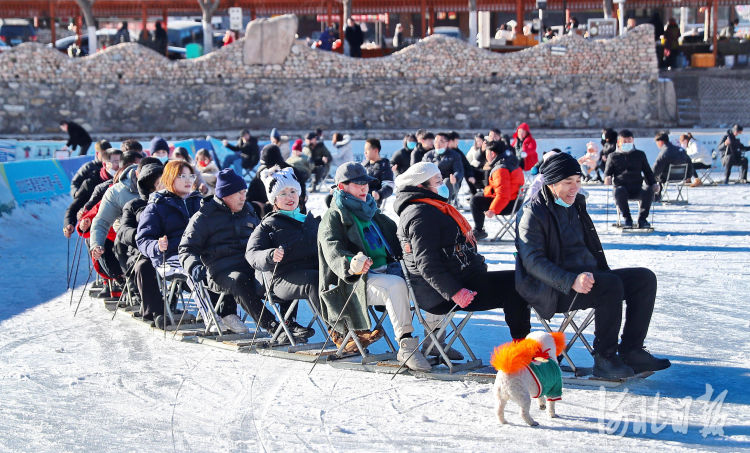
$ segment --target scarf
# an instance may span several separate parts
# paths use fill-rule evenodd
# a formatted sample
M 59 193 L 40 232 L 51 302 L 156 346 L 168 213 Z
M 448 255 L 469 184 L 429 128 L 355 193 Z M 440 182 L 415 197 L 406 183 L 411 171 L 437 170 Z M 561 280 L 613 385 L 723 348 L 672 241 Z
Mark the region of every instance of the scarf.
M 304 223 L 306 219 L 306 214 L 302 214 L 299 207 L 298 207 L 293 210 L 292 211 L 279 209 L 278 212 L 287 216 L 302 223 Z
M 476 246 L 477 244 L 471 226 L 465 218 L 460 213 L 456 208 L 449 204 L 439 200 L 430 198 L 422 198 L 411 200 L 414 202 L 424 203 L 435 207 L 445 214 L 452 218 L 458 225 L 462 233 L 471 245 Z
M 369 193 L 365 202 L 352 195 L 337 188 L 334 192 L 334 200 L 339 209 L 346 210 L 353 214 L 360 220 L 364 222 L 369 222 L 378 211 L 377 204 L 372 196 Z

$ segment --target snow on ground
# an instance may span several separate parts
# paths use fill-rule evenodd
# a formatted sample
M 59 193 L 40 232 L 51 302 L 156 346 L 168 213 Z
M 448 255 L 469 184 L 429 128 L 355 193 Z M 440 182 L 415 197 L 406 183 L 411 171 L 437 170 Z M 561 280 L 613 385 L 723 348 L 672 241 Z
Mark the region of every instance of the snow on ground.
M 750 399 L 745 392 L 750 380 L 750 355 L 747 295 L 750 254 L 750 186 L 725 186 L 690 189 L 690 206 L 656 206 L 654 235 L 622 235 L 606 225 L 606 188 L 589 185 L 589 206 L 612 267 L 649 266 L 659 277 L 658 297 L 647 345 L 653 353 L 671 358 L 673 366 L 647 379 L 614 389 L 566 387 L 554 421 L 532 407 L 532 414 L 542 426 L 531 429 L 521 422 L 517 406 L 511 403 L 506 410 L 511 425 L 500 426 L 495 418 L 490 384 L 439 381 L 335 369 L 321 364 L 308 376 L 309 364 L 167 340 L 120 314 L 113 320 L 99 301 L 85 297 L 75 319 L 65 287 L 66 244 L 60 233 L 60 222 L 67 200 L 21 208 L 0 221 L 0 451 L 374 451 L 526 451 L 532 449 L 611 451 L 746 450 L 750 448 Z M 493 347 L 510 339 L 500 311 L 475 315 L 467 329 L 467 338 L 486 364 Z M 512 243 L 481 246 L 492 269 L 512 269 Z M 591 363 L 580 344 L 573 355 L 584 365 Z M 317 194 L 311 204 L 320 214 L 323 198 Z M 78 284 L 86 279 L 88 267 L 83 263 Z M 499 225 L 491 221 L 490 232 Z

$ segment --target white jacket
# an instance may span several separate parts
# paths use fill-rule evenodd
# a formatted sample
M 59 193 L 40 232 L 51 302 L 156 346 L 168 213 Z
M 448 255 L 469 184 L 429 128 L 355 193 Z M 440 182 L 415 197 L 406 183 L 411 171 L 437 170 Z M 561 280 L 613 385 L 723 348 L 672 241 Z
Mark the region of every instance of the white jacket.
M 711 165 L 713 161 L 711 153 L 703 146 L 698 143 L 695 139 L 691 139 L 686 147 L 686 151 L 688 155 L 694 163 L 701 163 L 705 165 Z
M 343 164 L 354 160 L 352 149 L 351 138 L 349 134 L 345 134 L 342 141 L 337 142 L 333 147 L 332 153 L 332 166 L 337 167 Z

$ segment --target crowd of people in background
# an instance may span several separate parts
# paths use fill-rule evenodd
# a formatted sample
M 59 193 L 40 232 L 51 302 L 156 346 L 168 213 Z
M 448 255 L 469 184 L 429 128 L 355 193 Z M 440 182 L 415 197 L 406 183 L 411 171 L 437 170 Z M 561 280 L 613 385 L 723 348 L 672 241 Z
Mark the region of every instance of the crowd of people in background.
M 382 155 L 381 141 L 371 137 L 364 142 L 364 161 L 354 163 L 351 136 L 335 132 L 328 149 L 321 128 L 293 141 L 274 128 L 263 148 L 249 130 L 242 130 L 235 146 L 224 140 L 228 155 L 220 162 L 214 150 L 174 147 L 161 137 L 154 137 L 145 150 L 137 140 L 126 140 L 115 150 L 107 140 L 96 141 L 94 160 L 82 166 L 71 181 L 72 201 L 64 216 L 63 233 L 68 238 L 77 233 L 84 239 L 95 269 L 106 283 L 99 296 L 117 298 L 129 282 L 142 306 L 138 316 L 163 330 L 173 322 L 165 313 L 165 297 L 157 281 L 172 274 L 184 275 L 189 285 L 205 284 L 215 302 L 224 293 L 214 330 L 248 333 L 248 327 L 239 316 L 238 306 L 253 319 L 257 328 L 273 334 L 282 323 L 298 341 L 306 341 L 316 331 L 297 322 L 288 302 L 300 298 L 310 301 L 325 323 L 331 340 L 345 351 L 356 352 L 356 343 L 366 346 L 383 337 L 383 328 L 371 329 L 367 306 L 385 307 L 399 345 L 398 360 L 412 370 L 429 371 L 429 348 L 419 348 L 412 324 L 408 279 L 429 325 L 436 326 L 451 309 L 474 311 L 502 308 L 513 339 L 523 339 L 530 329 L 530 308 L 547 318 L 567 308 L 596 308 L 594 374 L 615 379 L 669 366 L 669 360 L 652 357 L 643 347 L 656 295 L 656 277 L 646 268 L 610 270 L 587 212 L 581 186 L 583 182 L 613 185 L 614 199 L 628 228 L 649 228 L 648 211 L 668 180 L 670 165 L 686 165 L 695 185 L 701 184 L 696 170 L 712 167 L 713 157 L 688 133 L 681 135 L 677 146 L 664 131 L 653 136 L 660 152 L 653 166 L 635 145 L 632 131 L 603 129 L 600 142 L 588 141 L 584 154 L 575 157 L 556 148 L 540 154 L 530 127 L 523 122 L 509 135 L 495 128 L 474 135 L 468 153 L 459 148 L 459 133 L 418 130 L 403 136 L 403 146 L 389 158 Z M 515 217 L 516 270 L 489 271 L 478 247 L 486 236 L 485 221 L 497 216 Z M 732 166 L 741 166 L 740 182 L 746 182 L 747 160 L 741 153 L 749 148 L 737 139 L 743 128 L 735 124 L 716 148 L 725 162 L 727 182 Z M 70 134 L 69 146 L 87 147 L 88 133 L 71 121 L 62 121 L 61 128 Z M 306 208 L 310 196 L 318 191 L 325 200 L 325 213 L 318 218 Z M 283 320 L 264 308 L 264 289 L 279 298 Z M 637 219 L 634 223 L 628 205 L 628 199 L 641 200 Z M 623 300 L 628 306 L 622 342 L 618 345 Z M 177 311 L 176 300 L 166 300 L 167 306 Z M 461 357 L 460 353 L 448 347 L 449 357 Z M 473 225 L 460 212 L 469 210 Z

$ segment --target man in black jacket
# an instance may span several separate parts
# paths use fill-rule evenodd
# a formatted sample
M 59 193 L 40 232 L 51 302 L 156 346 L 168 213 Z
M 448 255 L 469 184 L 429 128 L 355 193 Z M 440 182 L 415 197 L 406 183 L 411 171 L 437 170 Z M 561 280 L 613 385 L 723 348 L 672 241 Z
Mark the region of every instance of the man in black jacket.
M 657 359 L 643 348 L 655 302 L 657 283 L 654 273 L 645 268 L 610 269 L 608 265 L 593 223 L 586 210 L 585 198 L 580 192 L 582 171 L 576 159 L 565 153 L 557 153 L 545 161 L 540 168 L 546 184 L 522 209 L 516 224 L 516 290 L 544 319 L 550 319 L 557 313 L 589 308 L 595 308 L 594 375 L 601 378 L 619 379 L 631 376 L 636 372 L 656 371 L 669 367 L 671 363 L 665 359 Z M 627 303 L 626 316 L 621 343 L 617 341 L 622 321 L 622 301 Z
M 458 151 L 448 148 L 450 141 L 450 135 L 447 133 L 438 133 L 435 138 L 435 149 L 426 153 L 422 160 L 425 162 L 433 162 L 438 166 L 444 179 L 444 184 L 448 187 L 450 194 L 449 199 L 453 199 L 460 187 L 460 183 L 464 175 L 464 168 L 463 163 Z
M 86 155 L 91 144 L 92 140 L 87 131 L 80 125 L 72 121 L 67 120 L 63 120 L 59 122 L 61 130 L 68 133 L 69 138 L 66 144 L 73 152 L 76 147 L 80 147 L 79 155 Z
M 319 135 L 315 132 L 311 132 L 306 135 L 305 144 L 303 150 L 303 154 L 307 156 L 309 161 L 312 166 L 312 186 L 311 191 L 315 192 L 320 184 L 324 182 L 329 172 L 332 159 L 331 153 L 320 139 Z
M 272 332 L 278 324 L 273 314 L 264 309 L 259 293 L 259 285 L 254 276 L 254 272 L 244 257 L 246 245 L 253 230 L 260 222 L 253 209 L 246 201 L 247 187 L 243 179 L 231 169 L 224 169 L 218 174 L 215 195 L 203 200 L 201 208 L 190 220 L 179 245 L 179 257 L 181 265 L 191 276 L 194 282 L 206 281 L 207 277 L 223 291 L 230 293 L 253 318 L 258 326 Z M 218 314 L 225 325 L 235 333 L 244 333 L 249 330 L 237 315 L 236 303 L 232 301 L 225 301 Z M 263 319 L 259 318 L 262 311 Z
M 606 162 L 605 173 L 605 185 L 615 184 L 614 197 L 618 208 L 623 215 L 625 228 L 632 228 L 633 224 L 628 201 L 633 199 L 640 200 L 640 210 L 638 220 L 638 228 L 649 228 L 648 216 L 654 196 L 654 191 L 658 186 L 651 168 L 644 152 L 637 150 L 634 146 L 634 138 L 632 132 L 628 130 L 622 130 L 619 135 L 619 150 L 610 154 Z M 644 178 L 647 186 L 643 187 Z
M 84 181 L 98 175 L 103 165 L 105 159 L 104 155 L 106 151 L 112 147 L 110 143 L 106 140 L 101 140 L 95 143 L 95 156 L 94 160 L 87 162 L 80 167 L 71 180 L 71 188 L 70 195 L 73 197 Z
M 741 166 L 740 183 L 747 183 L 748 159 L 741 154 L 744 151 L 750 150 L 750 147 L 743 145 L 740 141 L 738 137 L 743 131 L 743 127 L 739 124 L 735 124 L 720 141 L 717 149 L 721 154 L 725 173 L 724 184 L 728 184 L 732 166 Z
M 110 159 L 110 152 L 111 148 L 106 151 L 101 153 L 102 162 L 98 172 L 85 179 L 74 195 L 73 200 L 66 211 L 64 218 L 64 224 L 63 233 L 67 239 L 73 232 L 84 206 L 90 199 L 96 187 L 100 184 L 111 179 L 115 172 L 111 166 L 107 168 L 108 163 Z M 119 150 L 112 151 L 119 156 L 123 153 Z
M 418 131 L 417 136 L 418 144 L 411 154 L 410 165 L 414 165 L 414 164 L 422 161 L 425 154 L 430 151 L 434 149 L 434 145 L 435 135 L 430 132 L 424 132 L 420 135 Z
M 238 140 L 236 145 L 229 144 L 227 140 L 223 140 L 223 146 L 234 152 L 226 157 L 221 167 L 222 169 L 231 167 L 236 160 L 241 160 L 241 167 L 250 170 L 254 168 L 258 163 L 260 159 L 260 151 L 258 146 L 257 139 L 250 134 L 249 130 L 243 129 Z M 241 174 L 241 169 L 235 167 L 236 173 Z
M 381 145 L 378 139 L 371 138 L 366 140 L 364 147 L 364 152 L 365 158 L 363 165 L 367 171 L 368 175 L 376 179 L 369 182 L 369 190 L 376 202 L 378 207 L 382 206 L 386 198 L 393 194 L 394 185 L 393 178 L 393 172 L 388 158 L 380 158 Z
M 660 150 L 653 167 L 653 172 L 656 179 L 660 184 L 660 191 L 656 198 L 660 200 L 662 190 L 669 177 L 669 170 L 670 166 L 687 164 L 687 173 L 686 178 L 689 182 L 690 177 L 693 173 L 692 160 L 687 154 L 685 150 L 672 144 L 669 140 L 668 132 L 661 131 L 656 133 L 654 140 L 657 146 Z

